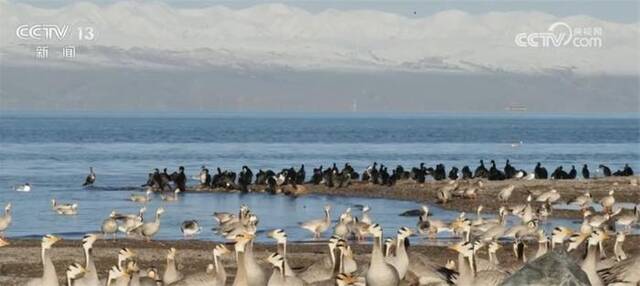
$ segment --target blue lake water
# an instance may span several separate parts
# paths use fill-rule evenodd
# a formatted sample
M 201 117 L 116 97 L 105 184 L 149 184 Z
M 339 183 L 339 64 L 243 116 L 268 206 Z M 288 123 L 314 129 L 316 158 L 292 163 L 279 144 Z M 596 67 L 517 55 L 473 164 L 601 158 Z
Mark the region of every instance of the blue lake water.
M 201 165 L 239 170 L 242 165 L 248 165 L 256 171 L 260 168 L 278 169 L 305 164 L 308 176 L 314 166 L 350 162 L 359 172 L 374 161 L 393 166 L 400 164 L 409 167 L 424 162 L 428 165 L 444 163 L 447 167 L 469 165 L 473 170 L 479 159 L 495 159 L 501 168 L 508 157 L 515 167 L 530 170 L 538 160 L 550 170 L 561 164 L 568 170 L 573 163 L 578 167 L 587 162 L 596 176 L 596 164 L 605 163 L 614 171 L 627 163 L 640 172 L 640 117 L 636 115 L 606 115 L 590 116 L 529 114 L 473 115 L 437 114 L 423 115 L 310 115 L 172 114 L 168 115 L 146 114 L 22 114 L 6 113 L 0 116 L 0 205 L 10 201 L 14 203 L 14 224 L 6 234 L 10 236 L 25 236 L 53 232 L 75 237 L 84 232 L 97 230 L 100 222 L 113 209 L 125 212 L 135 212 L 139 206 L 126 200 L 134 188 L 145 182 L 147 174 L 153 168 L 185 166 L 189 176 L 197 173 Z M 183 219 L 199 219 L 205 229 L 201 239 L 216 239 L 209 230 L 213 226 L 212 211 L 235 211 L 241 203 L 248 203 L 261 218 L 260 228 L 286 227 L 293 240 L 308 239 L 308 235 L 297 227 L 297 222 L 321 216 L 321 206 L 328 202 L 335 206 L 334 216 L 352 204 L 370 204 L 373 209 L 372 215 L 390 231 L 402 225 L 414 226 L 416 218 L 401 218 L 396 215 L 405 210 L 418 207 L 415 203 L 385 200 L 332 198 L 313 196 L 293 200 L 289 198 L 255 194 L 187 194 L 181 202 L 168 206 L 163 222 L 165 226 L 157 238 L 163 239 L 180 238 L 179 225 Z M 74 217 L 59 217 L 49 209 L 49 200 L 54 197 L 62 201 L 72 201 L 80 203 L 80 213 Z M 80 188 L 91 165 L 98 173 L 97 190 L 87 191 Z M 35 187 L 31 193 L 18 193 L 11 190 L 13 185 L 29 182 Z M 451 217 L 455 214 L 437 210 L 436 216 Z M 161 203 L 157 198 L 150 205 L 151 212 Z M 523 142 L 515 148 L 512 143 Z

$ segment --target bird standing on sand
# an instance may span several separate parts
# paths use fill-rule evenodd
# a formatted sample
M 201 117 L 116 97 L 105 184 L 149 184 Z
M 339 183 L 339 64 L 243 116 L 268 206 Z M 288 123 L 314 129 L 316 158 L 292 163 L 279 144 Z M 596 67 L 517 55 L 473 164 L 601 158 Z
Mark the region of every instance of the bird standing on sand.
M 81 186 L 92 186 L 96 179 L 96 175 L 93 169 L 93 167 L 90 167 L 90 172 L 87 176 L 83 185 Z

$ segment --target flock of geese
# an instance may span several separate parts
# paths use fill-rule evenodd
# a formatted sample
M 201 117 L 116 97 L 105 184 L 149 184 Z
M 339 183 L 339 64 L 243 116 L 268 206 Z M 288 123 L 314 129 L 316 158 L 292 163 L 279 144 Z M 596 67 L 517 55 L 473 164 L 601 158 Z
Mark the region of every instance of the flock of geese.
M 529 194 L 526 203 L 506 206 L 514 186 L 507 186 L 499 192 L 499 199 L 506 204 L 501 208 L 494 219 L 481 216 L 482 206 L 478 206 L 476 218 L 468 218 L 464 212 L 452 221 L 441 221 L 431 217 L 427 205 L 416 211 L 418 217 L 415 227 L 401 227 L 393 237 L 385 239 L 382 228 L 370 215 L 371 209 L 365 205 L 357 217 L 350 208 L 343 211 L 335 224 L 331 219 L 331 205 L 324 206 L 322 217 L 299 223 L 301 227 L 318 239 L 330 231 L 326 255 L 300 271 L 294 271 L 287 259 L 287 235 L 283 229 L 270 230 L 265 234 L 277 243 L 277 251 L 267 256 L 264 261 L 271 266 L 271 275 L 263 268 L 254 254 L 253 245 L 258 232 L 259 217 L 243 204 L 237 213 L 216 212 L 213 217 L 218 221 L 217 234 L 233 242 L 236 270 L 232 286 L 348 285 L 392 286 L 401 285 L 498 285 L 527 262 L 542 256 L 552 249 L 563 248 L 570 252 L 575 251 L 584 244 L 585 254 L 579 263 L 592 285 L 639 285 L 640 277 L 640 255 L 629 256 L 623 251 L 625 238 L 640 219 L 640 207 L 636 205 L 633 212 L 624 214 L 616 204 L 614 190 L 596 202 L 603 208 L 599 214 L 591 208 L 594 198 L 588 193 L 563 202 L 581 207 L 584 219 L 578 229 L 558 225 L 548 234 L 539 226 L 545 215 L 531 203 L 535 200 L 546 206 L 562 201 L 561 194 L 554 190 Z M 67 285 L 226 285 L 228 276 L 221 259 L 233 253 L 222 243 L 212 250 L 212 263 L 199 273 L 185 275 L 175 266 L 179 256 L 175 248 L 168 249 L 164 271 L 154 267 L 142 269 L 133 250 L 125 248 L 119 250 L 117 264 L 110 268 L 105 279 L 100 280 L 92 256 L 93 243 L 100 237 L 107 238 L 119 231 L 129 234 L 136 233 L 149 240 L 159 231 L 163 207 L 155 211 L 155 221 L 144 221 L 145 206 L 136 214 L 119 214 L 114 211 L 103 221 L 101 234 L 87 234 L 82 240 L 85 262 L 70 264 L 66 271 Z M 445 265 L 436 264 L 427 254 L 411 250 L 409 240 L 415 236 L 433 237 L 442 232 L 450 232 L 462 239 L 449 247 L 458 253 L 457 261 L 451 260 Z M 43 272 L 42 276 L 31 280 L 27 285 L 58 285 L 58 279 L 49 251 L 60 238 L 53 235 L 45 235 L 41 243 Z M 500 248 L 512 242 L 514 257 L 521 262 L 520 266 L 501 264 L 496 253 Z M 356 256 L 348 242 L 354 240 L 360 241 L 372 237 L 372 249 L 369 256 Z M 11 204 L 7 204 L 4 216 L 0 217 L 0 235 L 11 223 Z M 201 231 L 196 221 L 184 222 L 181 229 L 187 236 Z M 52 204 L 54 210 L 61 213 L 73 212 L 76 206 L 67 204 L 59 204 L 54 200 Z M 603 243 L 611 237 L 616 237 L 611 255 L 606 251 Z M 484 247 L 489 255 L 485 258 L 477 255 Z M 535 253 L 528 252 L 529 244 L 537 245 Z M 7 239 L 0 239 L 0 247 L 8 245 Z M 616 232 L 616 224 L 624 227 Z M 149 194 L 145 194 L 140 200 L 148 199 Z

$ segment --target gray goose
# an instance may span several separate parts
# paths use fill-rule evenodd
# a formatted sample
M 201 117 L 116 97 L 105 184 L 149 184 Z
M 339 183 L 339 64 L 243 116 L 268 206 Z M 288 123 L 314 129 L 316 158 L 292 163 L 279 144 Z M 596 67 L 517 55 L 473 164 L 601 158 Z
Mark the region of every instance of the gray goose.
M 369 232 L 373 235 L 374 239 L 373 246 L 369 268 L 366 275 L 367 284 L 370 286 L 395 286 L 399 285 L 400 279 L 398 272 L 393 266 L 385 262 L 382 250 L 382 229 L 379 224 L 374 224 L 370 226 Z
M 53 263 L 48 252 L 55 243 L 61 240 L 60 238 L 52 235 L 45 235 L 42 239 L 41 248 L 41 252 L 43 267 L 43 273 L 42 277 L 36 278 L 29 280 L 26 286 L 59 286 L 57 275 L 56 277 L 56 271 Z

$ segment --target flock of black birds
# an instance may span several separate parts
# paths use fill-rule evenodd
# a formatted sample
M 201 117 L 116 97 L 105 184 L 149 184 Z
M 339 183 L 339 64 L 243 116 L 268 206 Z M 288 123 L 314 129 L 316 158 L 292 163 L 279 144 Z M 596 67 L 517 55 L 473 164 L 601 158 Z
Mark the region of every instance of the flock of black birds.
M 234 171 L 218 169 L 212 176 L 206 166 L 202 166 L 199 175 L 193 178 L 201 182 L 196 188 L 222 188 L 231 190 L 250 191 L 250 185 L 266 186 L 265 191 L 270 192 L 275 192 L 279 186 L 288 185 L 294 186 L 303 184 L 324 185 L 328 187 L 344 187 L 349 185 L 351 181 L 362 181 L 380 185 L 391 186 L 400 180 L 412 180 L 418 183 L 424 183 L 430 175 L 435 181 L 480 178 L 489 180 L 526 179 L 548 179 L 561 180 L 576 179 L 578 176 L 576 168 L 572 164 L 570 172 L 565 171 L 562 166 L 557 167 L 550 175 L 540 162 L 537 163 L 531 175 L 522 169 L 516 169 L 507 159 L 503 170 L 498 169 L 494 160 L 491 160 L 490 167 L 486 167 L 483 160 L 480 160 L 480 165 L 472 172 L 469 166 L 464 166 L 460 171 L 457 167 L 453 167 L 447 172 L 444 164 L 438 164 L 434 167 L 425 167 L 424 163 L 409 170 L 400 165 L 389 171 L 387 166 L 375 162 L 360 174 L 347 162 L 341 170 L 334 164 L 329 168 L 319 167 L 313 169 L 310 180 L 306 181 L 306 173 L 304 164 L 297 170 L 293 167 L 276 172 L 272 170 L 260 170 L 254 175 L 253 171 L 247 166 L 243 166 L 241 171 L 237 175 Z M 187 177 L 184 172 L 184 167 L 180 166 L 178 171 L 169 174 L 165 167 L 162 173 L 157 169 L 150 173 L 147 181 L 142 187 L 150 187 L 158 191 L 172 191 L 176 189 L 183 191 L 187 189 Z M 634 174 L 632 168 L 626 163 L 623 169 L 612 172 L 610 168 L 604 165 L 598 165 L 604 176 L 630 176 Z M 585 163 L 582 168 L 582 177 L 588 180 L 591 176 L 588 167 Z

